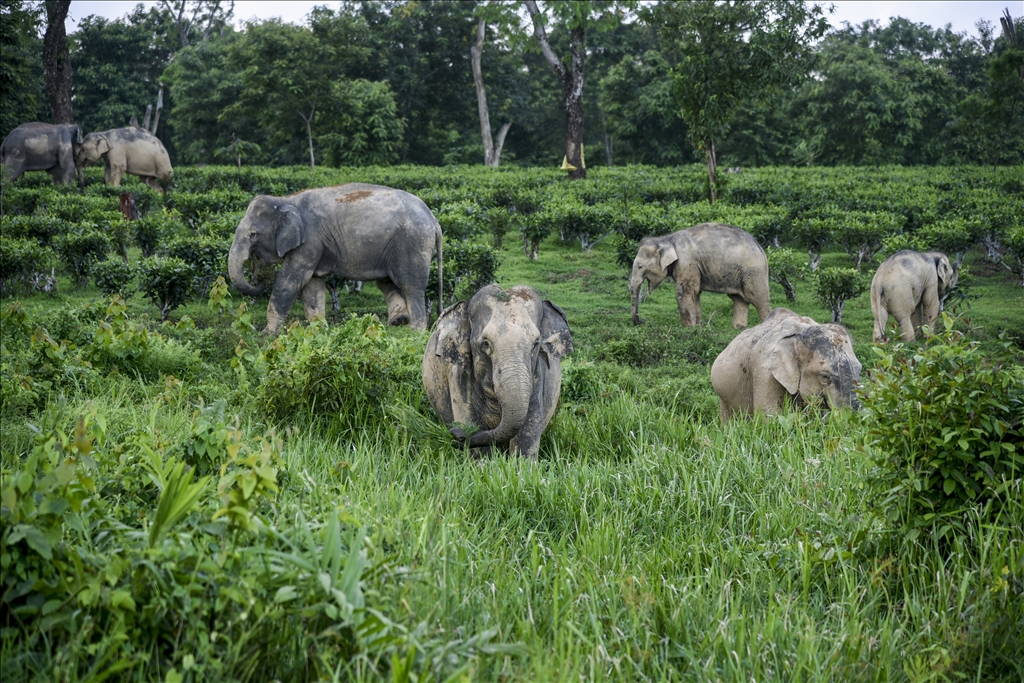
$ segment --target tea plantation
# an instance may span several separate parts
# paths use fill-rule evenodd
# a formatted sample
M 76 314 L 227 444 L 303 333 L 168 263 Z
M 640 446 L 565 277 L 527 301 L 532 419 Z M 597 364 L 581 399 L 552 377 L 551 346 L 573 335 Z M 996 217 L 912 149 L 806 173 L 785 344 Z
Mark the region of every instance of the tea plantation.
M 86 189 L 55 188 L 39 173 L 2 188 L 0 381 L 1 385 L 0 674 L 4 681 L 486 681 L 647 680 L 712 681 L 1021 681 L 1024 674 L 1024 168 L 763 168 L 728 174 L 717 204 L 707 205 L 704 168 L 597 168 L 573 183 L 555 170 L 397 167 L 347 169 L 182 167 L 165 197 L 132 179 L 121 188 L 104 187 L 100 169 L 88 169 Z M 376 286 L 332 281 L 327 320 L 306 323 L 297 304 L 282 335 L 263 338 L 267 298 L 246 299 L 225 284 L 227 249 L 246 205 L 258 193 L 281 195 L 355 180 L 413 191 L 435 212 L 445 233 L 445 305 L 488 283 L 530 285 L 566 311 L 576 351 L 566 360 L 560 405 L 534 461 L 502 456 L 477 461 L 455 445 L 425 399 L 419 369 L 428 334 L 386 325 L 386 304 Z M 682 328 L 670 283 L 641 302 L 642 328 L 630 324 L 629 268 L 639 240 L 710 219 L 743 227 L 769 249 L 773 303 L 828 323 L 838 303 L 863 368 L 860 413 L 803 411 L 720 425 L 709 366 L 734 335 L 729 297 L 706 293 L 701 327 Z M 941 250 L 960 263 L 960 280 L 932 334 L 911 344 L 874 345 L 867 281 L 885 256 L 904 247 Z M 123 218 L 120 192 L 132 192 L 140 218 Z M 268 268 L 249 279 L 273 280 Z

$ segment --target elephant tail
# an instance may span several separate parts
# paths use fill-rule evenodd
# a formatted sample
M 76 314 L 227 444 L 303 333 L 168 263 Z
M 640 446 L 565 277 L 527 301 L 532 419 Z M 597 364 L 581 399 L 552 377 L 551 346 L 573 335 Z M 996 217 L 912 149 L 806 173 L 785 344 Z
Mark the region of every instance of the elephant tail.
M 443 289 L 443 245 L 442 247 L 443 237 L 442 232 L 439 225 L 436 226 L 435 236 L 438 266 L 438 318 L 439 320 L 444 310 Z

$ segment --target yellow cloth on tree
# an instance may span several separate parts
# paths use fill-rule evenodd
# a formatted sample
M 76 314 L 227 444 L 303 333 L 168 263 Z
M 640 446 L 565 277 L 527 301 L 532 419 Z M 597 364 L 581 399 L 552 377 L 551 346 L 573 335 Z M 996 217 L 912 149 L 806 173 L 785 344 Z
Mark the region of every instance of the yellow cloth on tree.
M 569 163 L 566 156 L 563 157 L 563 161 L 560 167 L 562 171 L 563 170 L 570 171 L 574 171 L 578 169 L 575 166 Z M 582 144 L 580 150 L 580 155 L 581 165 L 585 168 L 585 164 L 584 149 Z

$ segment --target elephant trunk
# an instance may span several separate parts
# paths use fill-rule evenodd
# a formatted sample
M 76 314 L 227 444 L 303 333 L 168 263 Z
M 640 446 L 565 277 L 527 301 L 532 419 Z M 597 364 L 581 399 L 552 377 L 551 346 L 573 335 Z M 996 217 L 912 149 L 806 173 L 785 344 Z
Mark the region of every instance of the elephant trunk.
M 259 296 L 263 291 L 263 286 L 254 286 L 249 283 L 244 274 L 243 266 L 249 255 L 249 249 L 247 245 L 241 244 L 236 237 L 229 252 L 228 261 L 229 276 L 233 285 L 245 296 Z
M 529 366 L 519 367 L 509 370 L 510 364 L 506 363 L 503 371 L 498 371 L 502 366 L 496 365 L 495 374 L 495 391 L 501 410 L 500 422 L 494 429 L 481 431 L 473 434 L 468 443 L 469 447 L 476 447 L 507 442 L 520 430 L 526 420 L 533 391 L 532 372 Z M 522 361 L 515 361 L 516 366 L 523 365 Z
M 644 321 L 639 316 L 638 312 L 640 295 L 643 282 L 643 278 L 634 277 L 631 282 L 630 288 L 631 290 L 631 301 L 632 321 L 634 325 L 641 325 Z

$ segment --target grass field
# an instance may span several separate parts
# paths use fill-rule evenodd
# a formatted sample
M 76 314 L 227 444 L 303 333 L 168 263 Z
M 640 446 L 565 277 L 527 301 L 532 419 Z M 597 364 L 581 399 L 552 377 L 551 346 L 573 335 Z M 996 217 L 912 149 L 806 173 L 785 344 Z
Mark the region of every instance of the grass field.
M 576 351 L 566 362 L 562 404 L 542 440 L 538 461 L 502 457 L 477 462 L 452 445 L 415 381 L 353 412 L 365 423 L 309 408 L 282 422 L 269 419 L 262 407 L 258 361 L 242 374 L 228 362 L 269 342 L 233 332 L 203 300 L 182 306 L 163 327 L 154 305 L 136 295 L 128 300 L 127 316 L 170 338 L 151 359 L 152 371 L 69 369 L 38 406 L 2 416 L 4 489 L 39 443 L 36 432 L 73 434 L 80 415 L 93 415 L 92 488 L 82 483 L 80 529 L 66 521 L 54 552 L 62 559 L 67 602 L 19 612 L 5 595 L 1 671 L 5 680 L 183 680 L 794 681 L 1019 681 L 1024 679 L 1024 493 L 1019 476 L 1005 494 L 1010 503 L 999 518 L 971 508 L 962 514 L 965 532 L 946 539 L 902 539 L 873 515 L 871 491 L 864 485 L 872 466 L 856 415 L 797 413 L 720 425 L 709 365 L 732 338 L 731 302 L 725 295 L 705 294 L 701 328 L 681 328 L 670 282 L 640 305 L 645 327 L 630 325 L 627 278 L 608 239 L 587 252 L 551 236 L 531 262 L 512 233 L 505 239 L 499 285 L 529 284 L 566 311 Z M 224 473 L 248 471 L 226 455 L 185 513 L 152 541 L 170 476 L 154 474 L 153 458 L 185 458 L 204 418 L 238 435 L 242 455 L 258 459 L 260 437 L 268 439 L 277 491 L 265 487 L 245 504 L 256 521 L 249 530 L 214 519 L 233 490 Z M 1024 343 L 1024 290 L 975 251 L 968 255 L 967 304 L 958 304 L 971 336 L 992 347 L 1004 330 L 1020 359 Z M 106 305 L 93 287 L 75 288 L 62 278 L 60 294 L 19 297 L 27 315 L 26 336 L 38 324 L 86 344 Z M 843 315 L 869 383 L 875 356 L 868 293 L 848 303 Z M 341 295 L 341 312 L 328 315 L 332 328 L 359 314 L 387 315 L 382 294 L 369 285 L 359 294 Z M 771 301 L 826 323 L 829 315 L 805 280 L 791 305 L 773 282 Z M 410 357 L 422 354 L 427 334 L 392 327 L 383 333 Z M 262 328 L 267 300 L 251 304 L 252 325 Z M 202 411 L 220 398 L 227 408 L 221 423 Z M 16 331 L 4 330 L 5 353 L 17 354 Z M 846 254 L 828 253 L 822 265 L 848 265 Z M 342 567 L 363 571 L 358 591 Z M 344 600 L 328 590 L 348 581 Z M 47 608 L 63 622 L 46 622 Z

